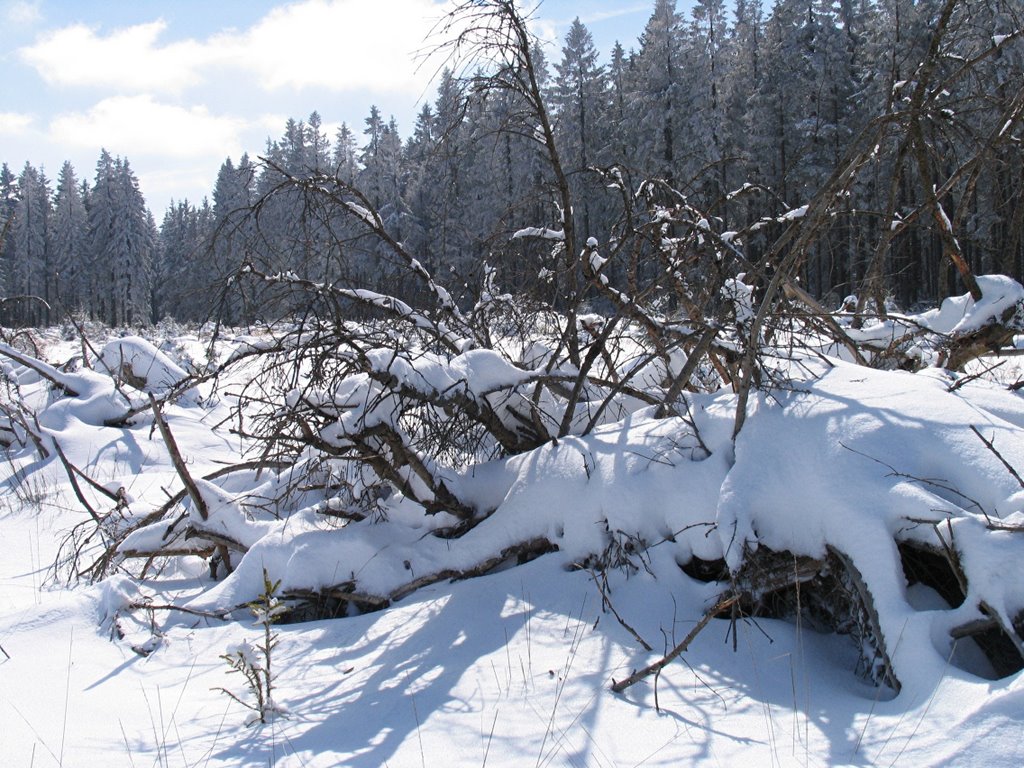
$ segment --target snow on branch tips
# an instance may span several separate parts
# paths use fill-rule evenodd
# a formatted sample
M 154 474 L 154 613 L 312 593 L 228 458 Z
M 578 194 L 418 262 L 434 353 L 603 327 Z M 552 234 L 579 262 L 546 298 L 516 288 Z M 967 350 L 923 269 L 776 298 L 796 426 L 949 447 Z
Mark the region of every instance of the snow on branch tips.
M 231 215 L 217 318 L 187 338 L 111 330 L 93 348 L 79 327 L 37 343 L 0 341 L 0 441 L 10 461 L 5 482 L 25 504 L 47 492 L 81 516 L 60 554 L 62 576 L 102 580 L 121 598 L 115 613 L 147 615 L 156 639 L 155 605 L 193 617 L 258 616 L 264 645 L 233 644 L 224 657 L 252 695 L 228 694 L 262 720 L 279 711 L 270 653 L 284 621 L 350 617 L 386 609 L 431 585 L 491 576 L 538 559 L 556 579 L 590 576 L 615 624 L 603 623 L 617 665 L 612 690 L 641 697 L 639 682 L 675 673 L 706 627 L 734 641 L 749 619 L 788 633 L 809 626 L 848 638 L 850 652 L 826 655 L 891 695 L 925 702 L 947 671 L 995 679 L 1024 670 L 1024 377 L 1016 363 L 1024 334 L 1024 287 L 1006 275 L 974 274 L 962 241 L 961 182 L 990 157 L 983 152 L 944 180 L 927 137 L 935 85 L 961 75 L 938 70 L 941 40 L 897 95 L 911 101 L 866 123 L 816 190 L 801 182 L 779 190 L 742 177 L 740 159 L 714 164 L 692 179 L 630 176 L 629 164 L 569 169 L 563 126 L 548 113 L 542 65 L 527 20 L 511 0 L 465 0 L 446 22 L 464 30 L 447 50 L 472 58 L 466 90 L 512 108 L 496 136 L 528 140 L 538 188 L 522 199 L 511 185 L 499 212 L 451 221 L 447 209 L 416 216 L 401 195 L 360 183 L 368 175 L 288 165 L 277 152 L 262 162 L 254 200 Z M 944 261 L 927 269 L 961 281 L 928 310 L 899 311 L 886 292 L 885 266 L 910 232 L 941 244 Z M 858 230 L 851 198 L 879 179 L 878 147 L 904 146 L 888 206 Z M 849 246 L 861 254 L 837 293 L 815 292 L 825 257 Z M 941 37 L 954 9 L 945 1 L 936 34 Z M 578 199 L 591 184 L 601 197 Z

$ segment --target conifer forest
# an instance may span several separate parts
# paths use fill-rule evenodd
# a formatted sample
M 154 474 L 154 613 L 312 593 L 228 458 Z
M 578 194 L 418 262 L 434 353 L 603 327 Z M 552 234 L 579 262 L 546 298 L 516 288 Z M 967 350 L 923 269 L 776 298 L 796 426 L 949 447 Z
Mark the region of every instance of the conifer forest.
M 907 308 L 948 295 L 961 285 L 952 252 L 975 274 L 999 272 L 1020 278 L 1024 269 L 1024 151 L 1021 140 L 1022 8 L 1011 0 L 967 0 L 953 4 L 930 0 L 777 0 L 702 0 L 685 16 L 668 0 L 657 0 L 641 37 L 598 52 L 586 27 L 577 20 L 558 46 L 536 47 L 531 58 L 573 207 L 571 223 L 579 241 L 613 242 L 630 211 L 620 192 L 656 180 L 701 214 L 711 233 L 741 248 L 749 265 L 760 265 L 790 216 L 810 203 L 856 155 L 856 168 L 829 207 L 828 220 L 800 263 L 799 284 L 826 307 L 836 308 L 847 296 L 872 297 Z M 442 68 L 433 102 L 424 103 L 413 126 L 400 126 L 372 105 L 362 125 L 342 124 L 333 137 L 324 134 L 319 113 L 290 120 L 260 155 L 224 159 L 208 199 L 175 201 L 162 214 L 150 212 L 128 160 L 104 149 L 93 171 L 61 166 L 55 180 L 28 162 L 17 173 L 6 163 L 0 172 L 3 320 L 14 325 L 48 324 L 72 312 L 116 326 L 218 317 L 229 323 L 276 316 L 281 307 L 250 305 L 241 291 L 225 296 L 224 283 L 247 262 L 267 273 L 290 272 L 307 280 L 363 287 L 386 279 L 400 296 L 417 288 L 388 264 L 388 246 L 345 213 L 314 204 L 300 182 L 326 176 L 357 189 L 391 235 L 433 273 L 452 276 L 462 307 L 475 301 L 490 269 L 506 290 L 547 300 L 554 296 L 542 239 L 512 236 L 529 228 L 562 230 L 558 188 L 529 97 L 518 88 L 492 88 L 494 72 L 477 62 Z M 640 252 L 634 264 L 642 273 L 648 260 Z
M 520 0 L 451 0 L 424 47 L 435 83 L 408 127 L 370 103 L 362 123 L 330 122 L 331 106 L 289 120 L 261 151 L 223 159 L 209 196 L 151 211 L 130 160 L 109 145 L 89 172 L 64 162 L 57 173 L 8 157 L 0 169 L 0 765 L 327 766 L 1024 765 L 1024 149 L 1024 4 L 1019 0 L 698 0 L 681 11 L 674 0 L 654 0 L 641 35 L 602 51 L 578 17 L 556 43 Z M 155 44 L 165 22 L 148 20 L 120 38 L 146 44 L 153 72 L 185 50 L 196 67 L 223 36 Z M 354 15 L 369 4 L 294 0 L 259 15 L 236 41 L 294 11 Z M 96 42 L 99 33 L 70 25 L 59 31 Z

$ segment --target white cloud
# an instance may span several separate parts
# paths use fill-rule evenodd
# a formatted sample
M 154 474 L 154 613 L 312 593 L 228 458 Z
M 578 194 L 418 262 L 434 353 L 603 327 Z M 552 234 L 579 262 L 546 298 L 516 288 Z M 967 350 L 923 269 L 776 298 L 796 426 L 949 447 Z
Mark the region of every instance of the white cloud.
M 6 20 L 9 24 L 22 26 L 29 26 L 42 20 L 43 16 L 39 6 L 40 4 L 38 0 L 33 1 L 25 0 L 17 0 L 5 4 L 3 14 Z
M 252 28 L 240 34 L 223 34 L 209 42 L 221 51 L 224 63 L 254 73 L 260 84 L 268 90 L 314 87 L 335 91 L 360 89 L 415 92 L 425 86 L 429 72 L 416 73 L 415 55 L 424 45 L 424 35 L 448 7 L 443 0 L 389 0 L 387 4 L 370 3 L 365 0 L 308 0 L 273 10 Z
M 199 81 L 198 69 L 208 58 L 210 52 L 199 43 L 189 40 L 161 46 L 156 43 L 168 25 L 162 19 L 152 22 L 118 29 L 103 37 L 96 30 L 81 24 L 65 27 L 41 36 L 35 44 L 19 50 L 23 60 L 32 65 L 48 83 L 64 86 L 98 86 L 120 91 L 178 91 Z
M 143 159 L 139 161 L 129 158 L 134 172 L 139 180 L 140 187 L 151 209 L 160 222 L 160 212 L 172 200 L 180 201 L 188 199 L 194 204 L 198 204 L 204 196 L 208 198 L 215 184 L 218 166 L 206 162 L 186 163 L 169 168 L 162 162 L 154 162 Z
M 25 135 L 28 131 L 34 121 L 33 116 L 21 113 L 9 112 L 0 112 L 0 135 L 15 136 Z
M 289 116 L 283 113 L 264 113 L 255 118 L 255 124 L 269 135 L 274 136 L 278 135 L 284 128 Z
M 107 147 L 120 155 L 158 155 L 175 158 L 200 157 L 221 158 L 227 154 L 240 152 L 242 147 L 241 134 L 246 126 L 245 121 L 236 118 L 212 115 L 205 107 L 195 106 L 188 108 L 160 103 L 148 95 L 136 96 L 117 96 L 102 100 L 87 112 L 70 113 L 57 116 L 50 124 L 50 140 L 58 144 L 91 148 Z
M 628 6 L 615 8 L 602 11 L 590 12 L 580 18 L 583 24 L 594 24 L 625 16 L 627 16 L 641 12 L 649 15 L 652 11 L 652 5 L 649 3 L 641 3 Z
M 372 90 L 418 94 L 426 85 L 431 73 L 425 68 L 417 74 L 414 56 L 425 45 L 424 36 L 449 6 L 447 0 L 390 0 L 384 5 L 358 0 L 305 0 L 276 8 L 247 30 L 222 32 L 203 41 L 188 39 L 161 44 L 161 37 L 169 30 L 163 20 L 116 29 L 106 34 L 85 25 L 68 26 L 42 35 L 33 45 L 20 49 L 20 54 L 48 83 L 71 87 L 94 86 L 120 93 L 178 92 L 202 82 L 219 80 L 227 70 L 253 75 L 256 86 L 266 90 L 320 88 L 330 91 Z

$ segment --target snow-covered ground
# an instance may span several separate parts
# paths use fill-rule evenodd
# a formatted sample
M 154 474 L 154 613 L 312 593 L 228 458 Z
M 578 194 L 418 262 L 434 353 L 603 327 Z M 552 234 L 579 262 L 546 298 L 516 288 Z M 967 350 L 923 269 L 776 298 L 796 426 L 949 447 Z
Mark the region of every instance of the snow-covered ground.
M 958 383 L 943 371 L 880 372 L 835 361 L 818 365 L 790 388 L 759 396 L 733 450 L 731 395 L 693 396 L 690 411 L 709 455 L 677 424 L 639 411 L 624 423 L 487 466 L 463 480 L 466 497 L 494 495 L 494 515 L 448 546 L 416 544 L 430 529 L 397 507 L 386 522 L 368 520 L 340 529 L 303 515 L 281 523 L 233 517 L 229 503 L 209 516 L 249 546 L 232 577 L 215 584 L 201 560 L 183 557 L 153 568 L 138 582 L 119 574 L 93 585 L 66 586 L 50 571 L 68 532 L 88 519 L 58 462 L 15 450 L 3 461 L 0 509 L 0 766 L 315 766 L 962 765 L 1023 765 L 1024 677 L 1019 673 L 998 679 L 972 640 L 952 641 L 948 630 L 977 619 L 981 599 L 1009 622 L 1024 608 L 1024 569 L 1020 564 L 1024 493 L 1002 460 L 1024 471 L 1024 399 L 984 379 Z M 692 555 L 738 563 L 744 542 L 817 558 L 837 546 L 854 562 L 872 593 L 901 689 L 898 695 L 857 675 L 860 651 L 850 640 L 796 619 L 713 619 L 682 656 L 662 672 L 616 695 L 609 687 L 676 646 L 720 595 L 721 585 L 689 578 L 678 566 Z M 295 588 L 331 583 L 324 571 L 351 572 L 366 592 L 393 587 L 396 561 L 417 576 L 421 571 L 468 565 L 467 551 L 485 552 L 536 536 L 554 539 L 560 550 L 479 578 L 427 585 L 381 611 L 341 619 L 277 625 L 274 702 L 286 712 L 264 725 L 245 726 L 250 712 L 219 689 L 250 699 L 243 681 L 220 656 L 233 647 L 261 639 L 262 629 L 240 611 L 228 622 L 197 612 L 251 599 L 262 567 Z M 113 490 L 123 484 L 136 515 L 158 505 L 181 485 L 151 416 L 127 428 L 102 426 L 113 402 L 97 388 L 75 406 L 57 398 L 40 423 L 60 440 L 70 462 Z M 199 390 L 165 411 L 179 447 L 196 477 L 237 456 L 238 441 L 220 428 L 227 411 Z M 936 536 L 943 529 L 962 550 L 970 590 L 963 606 L 951 609 L 933 589 L 904 580 L 895 542 Z M 608 530 L 648 546 L 602 574 L 576 567 L 607 541 Z M 47 389 L 36 375 L 16 369 L 27 398 Z M 70 359 L 76 347 L 55 342 L 47 354 L 52 362 Z M 117 364 L 144 344 L 129 339 L 118 346 Z M 202 356 L 199 342 L 182 338 L 174 349 Z M 78 374 L 67 383 L 84 390 L 99 377 Z M 992 443 L 999 456 L 969 429 L 973 425 Z M 153 611 L 126 609 L 148 599 Z M 197 613 L 162 610 L 172 603 Z

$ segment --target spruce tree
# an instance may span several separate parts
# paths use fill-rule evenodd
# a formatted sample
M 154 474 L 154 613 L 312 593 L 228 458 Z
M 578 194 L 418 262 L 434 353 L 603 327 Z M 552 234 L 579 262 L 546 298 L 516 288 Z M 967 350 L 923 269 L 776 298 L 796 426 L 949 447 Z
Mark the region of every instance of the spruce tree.
M 49 277 L 49 245 L 50 193 L 45 175 L 27 162 L 18 179 L 19 198 L 15 207 L 10 237 L 10 278 L 9 289 L 14 296 L 21 297 L 13 309 L 13 320 L 17 325 L 37 325 L 49 320 L 48 302 L 51 284 Z
M 83 309 L 86 301 L 86 287 L 84 283 L 87 270 L 88 248 L 88 218 L 80 186 L 71 162 L 65 162 L 61 167 L 54 196 L 51 235 L 51 245 L 55 278 L 54 305 L 64 311 L 75 312 Z

